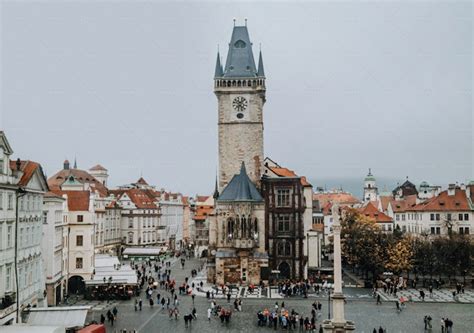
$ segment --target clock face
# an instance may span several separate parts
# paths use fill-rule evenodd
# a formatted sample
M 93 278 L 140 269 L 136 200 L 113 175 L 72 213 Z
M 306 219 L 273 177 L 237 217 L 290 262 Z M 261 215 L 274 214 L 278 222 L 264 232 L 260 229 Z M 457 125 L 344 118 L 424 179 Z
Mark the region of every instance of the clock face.
M 240 96 L 237 97 L 233 99 L 232 105 L 235 110 L 240 112 L 244 111 L 247 107 L 248 103 L 246 99 L 244 97 Z

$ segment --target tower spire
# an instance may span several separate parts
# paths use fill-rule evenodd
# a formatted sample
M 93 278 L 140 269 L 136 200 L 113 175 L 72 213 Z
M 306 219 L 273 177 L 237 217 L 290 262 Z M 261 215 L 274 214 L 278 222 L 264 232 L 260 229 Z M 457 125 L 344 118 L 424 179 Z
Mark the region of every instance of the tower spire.
M 218 185 L 218 181 L 217 176 L 216 174 L 215 184 L 215 188 L 213 196 L 214 199 L 217 199 L 219 196 Z
M 227 55 L 223 77 L 241 78 L 257 77 L 257 71 L 252 50 L 252 43 L 251 43 L 247 26 L 235 26 L 234 24 L 231 40 L 229 44 L 229 49 Z
M 260 77 L 265 77 L 264 69 L 263 60 L 261 49 L 260 48 L 259 57 L 258 67 L 257 76 Z
M 77 161 L 75 156 L 74 160 L 74 164 L 73 168 L 76 169 L 77 169 Z
M 220 60 L 220 54 L 218 49 L 217 56 L 215 71 L 215 74 L 214 78 L 219 78 L 223 76 L 223 71 Z

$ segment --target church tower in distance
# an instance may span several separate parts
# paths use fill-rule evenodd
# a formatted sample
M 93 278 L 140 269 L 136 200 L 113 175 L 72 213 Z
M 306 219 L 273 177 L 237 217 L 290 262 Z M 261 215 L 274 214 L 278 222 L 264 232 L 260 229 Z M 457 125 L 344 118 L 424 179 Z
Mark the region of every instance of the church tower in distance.
M 262 55 L 260 50 L 258 67 L 256 67 L 248 31 L 246 26 L 234 26 L 224 69 L 222 66 L 218 52 L 214 78 L 214 91 L 218 100 L 218 144 L 219 166 L 219 192 L 230 182 L 234 175 L 239 174 L 242 162 L 244 162 L 250 180 L 259 187 L 263 164 L 263 106 L 265 102 L 265 78 Z

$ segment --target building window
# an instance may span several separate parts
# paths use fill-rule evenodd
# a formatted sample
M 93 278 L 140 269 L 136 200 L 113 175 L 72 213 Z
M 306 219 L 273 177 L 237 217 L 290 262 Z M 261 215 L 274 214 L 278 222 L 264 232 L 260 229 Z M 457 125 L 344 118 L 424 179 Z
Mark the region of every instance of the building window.
M 129 233 L 128 236 L 128 243 L 133 243 L 133 233 Z
M 47 224 L 47 220 L 48 212 L 46 211 L 44 212 L 43 213 L 43 224 Z
M 396 221 L 399 221 L 400 219 L 400 215 L 398 214 L 396 214 Z
M 290 190 L 288 189 L 278 189 L 277 192 L 277 207 L 286 207 L 290 206 Z
M 77 215 L 77 222 L 83 222 L 83 215 Z
M 9 210 L 13 210 L 13 194 L 8 194 L 8 206 L 7 206 Z
M 469 235 L 470 234 L 469 227 L 460 227 L 459 230 L 459 234 L 465 235 Z
M 430 216 L 430 220 L 433 221 L 435 220 L 435 214 L 431 213 Z
M 458 219 L 459 221 L 463 221 L 463 214 L 461 213 L 458 214 Z
M 81 235 L 77 235 L 76 238 L 76 246 L 83 246 L 83 236 Z
M 288 215 L 279 215 L 277 219 L 278 223 L 278 231 L 281 232 L 289 232 L 290 230 L 290 216 Z
M 406 219 L 406 218 L 405 214 L 402 214 L 402 221 L 405 221 Z
M 440 221 L 440 215 L 438 212 L 436 215 L 436 221 Z
M 5 291 L 10 291 L 12 288 L 11 277 L 12 279 L 12 265 L 10 264 L 8 265 L 6 265 L 6 269 L 5 284 Z
M 469 215 L 470 214 L 466 213 L 464 215 L 464 220 L 467 221 L 469 220 Z
M 447 213 L 447 220 L 450 221 L 452 220 L 452 214 L 451 213 Z
M 3 210 L 3 192 L 0 192 L 0 210 Z
M 440 233 L 440 227 L 431 227 L 431 234 L 435 234 L 439 235 Z
M 83 258 L 81 257 L 77 257 L 76 260 L 76 269 L 82 269 L 83 267 Z
M 11 225 L 8 225 L 7 228 L 7 248 L 13 247 L 12 246 L 12 236 L 13 238 L 12 231 L 13 229 Z
M 133 228 L 133 218 L 129 218 L 128 228 L 129 226 L 129 228 Z

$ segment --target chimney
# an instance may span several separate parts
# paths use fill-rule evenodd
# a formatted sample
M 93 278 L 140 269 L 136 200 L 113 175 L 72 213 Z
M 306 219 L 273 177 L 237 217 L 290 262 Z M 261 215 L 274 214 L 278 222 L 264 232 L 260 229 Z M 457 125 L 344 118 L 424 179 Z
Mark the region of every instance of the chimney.
M 66 159 L 63 164 L 63 169 L 65 170 L 69 170 L 70 168 L 70 164 L 68 160 Z
M 456 185 L 457 184 L 449 184 L 448 186 L 448 190 L 447 192 L 449 196 L 455 195 Z

